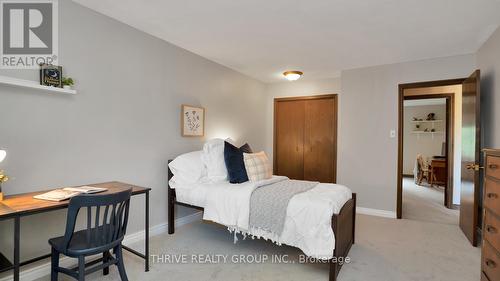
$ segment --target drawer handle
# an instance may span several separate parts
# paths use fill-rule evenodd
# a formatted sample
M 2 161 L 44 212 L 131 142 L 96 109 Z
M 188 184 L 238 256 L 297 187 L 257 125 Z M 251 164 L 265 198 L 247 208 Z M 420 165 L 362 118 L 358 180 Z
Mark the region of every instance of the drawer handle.
M 496 234 L 497 233 L 497 229 L 494 227 L 490 225 L 486 225 L 486 231 L 492 234 Z
M 490 164 L 487 166 L 491 169 L 497 169 L 498 167 L 498 165 L 496 164 Z
M 492 260 L 490 259 L 486 259 L 485 263 L 488 267 L 493 268 L 497 267 L 496 266 L 496 263 Z
M 495 199 L 499 197 L 498 196 L 496 193 L 487 193 L 487 197 L 491 199 Z

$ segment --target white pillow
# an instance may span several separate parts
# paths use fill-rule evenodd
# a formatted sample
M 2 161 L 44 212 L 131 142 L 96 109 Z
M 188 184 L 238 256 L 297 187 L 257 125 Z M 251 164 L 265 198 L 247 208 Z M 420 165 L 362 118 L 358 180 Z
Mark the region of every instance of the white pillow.
M 186 153 L 177 157 L 168 165 L 174 176 L 171 181 L 176 183 L 176 185 L 182 185 L 195 183 L 199 181 L 202 177 L 206 176 L 206 170 L 202 160 L 203 151 L 196 151 L 192 152 Z
M 267 156 L 264 151 L 256 153 L 243 153 L 244 159 L 245 167 L 249 180 L 249 181 L 253 182 L 272 178 L 272 169 L 270 165 L 269 160 Z
M 204 144 L 203 151 L 202 160 L 206 167 L 207 172 L 207 176 L 210 181 L 215 182 L 226 181 L 228 177 L 228 174 L 224 158 L 224 140 L 220 139 L 212 139 Z

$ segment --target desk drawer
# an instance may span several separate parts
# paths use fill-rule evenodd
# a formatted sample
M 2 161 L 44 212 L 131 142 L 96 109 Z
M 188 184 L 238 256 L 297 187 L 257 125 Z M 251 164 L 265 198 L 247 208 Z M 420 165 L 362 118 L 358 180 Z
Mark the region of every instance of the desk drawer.
M 488 156 L 487 155 L 486 162 L 486 168 L 485 166 L 486 171 L 486 175 L 489 176 L 499 179 L 500 179 L 500 157 Z
M 500 216 L 500 182 L 497 182 L 493 180 L 486 178 L 485 181 L 484 202 L 484 207 L 488 208 L 490 210 L 495 214 Z
M 500 220 L 488 210 L 487 209 L 485 214 L 484 229 L 484 239 L 486 239 L 498 252 L 500 249 Z
M 493 249 L 489 243 L 484 241 L 483 241 L 482 268 L 483 271 L 490 281 L 491 280 L 500 280 L 500 258 L 497 253 L 495 249 Z

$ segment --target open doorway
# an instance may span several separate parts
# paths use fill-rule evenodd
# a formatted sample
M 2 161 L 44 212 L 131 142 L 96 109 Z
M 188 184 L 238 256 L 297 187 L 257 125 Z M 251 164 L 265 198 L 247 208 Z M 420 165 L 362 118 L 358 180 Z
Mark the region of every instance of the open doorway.
M 404 107 L 403 122 L 404 126 L 403 145 L 403 218 L 416 220 L 427 221 L 449 224 L 458 224 L 459 214 L 458 210 L 453 209 L 453 164 L 453 154 L 454 150 L 453 139 L 453 123 L 454 93 L 447 94 L 412 96 L 406 96 L 404 100 Z
M 404 102 L 407 98 L 416 96 L 420 97 L 438 95 L 433 98 L 439 98 L 448 93 L 453 93 L 454 107 L 453 137 L 447 144 L 448 151 L 447 160 L 449 181 L 452 187 L 452 205 L 459 204 L 459 227 L 473 246 L 477 246 L 480 235 L 482 222 L 481 214 L 482 204 L 480 199 L 481 189 L 481 116 L 480 90 L 481 80 L 480 70 L 475 70 L 468 78 L 404 84 L 399 84 L 398 106 L 399 110 L 398 127 L 398 154 L 397 205 L 397 218 L 401 219 L 403 215 L 403 158 Z M 455 148 L 452 153 L 449 149 L 452 142 Z
M 459 214 L 458 207 L 460 200 L 460 163 L 455 160 L 460 161 L 461 96 L 463 79 L 417 83 L 400 85 L 399 126 L 398 194 L 397 211 L 398 218 L 411 219 L 458 225 L 459 221 Z

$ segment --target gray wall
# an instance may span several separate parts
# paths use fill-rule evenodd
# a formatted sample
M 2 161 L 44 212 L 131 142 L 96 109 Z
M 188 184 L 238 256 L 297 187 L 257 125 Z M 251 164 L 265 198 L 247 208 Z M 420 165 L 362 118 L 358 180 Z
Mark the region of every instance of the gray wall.
M 339 93 L 338 175 L 338 183 L 346 185 L 358 194 L 358 203 L 361 207 L 392 211 L 396 211 L 397 155 L 397 138 L 389 138 L 390 129 L 398 130 L 398 84 L 406 83 L 467 77 L 475 68 L 475 58 L 473 54 L 443 58 L 371 67 L 355 69 L 343 71 L 340 78 L 336 78 L 316 80 L 303 80 L 269 84 L 266 89 L 268 102 L 267 107 L 268 111 L 266 137 L 266 149 L 271 155 L 273 147 L 273 101 L 274 97 L 301 96 L 334 93 Z
M 499 123 L 500 101 L 499 93 L 500 87 L 500 27 L 494 33 L 480 49 L 477 53 L 477 64 L 479 69 L 481 69 L 481 97 L 482 101 L 481 106 L 482 113 L 484 142 L 484 147 L 493 148 L 500 148 L 500 121 Z
M 5 194 L 27 192 L 53 187 L 119 180 L 152 188 L 151 209 L 151 226 L 167 222 L 166 160 L 184 152 L 200 149 L 204 140 L 213 137 L 230 137 L 239 142 L 247 141 L 256 149 L 263 149 L 265 145 L 264 133 L 265 112 L 264 84 L 123 24 L 69 1 L 59 1 L 60 43 L 60 62 L 65 73 L 76 80 L 77 95 L 52 94 L 31 90 L 0 86 L 0 146 L 7 149 L 8 157 L 1 165 L 13 179 L 4 185 Z M 39 215 L 22 222 L 23 243 L 22 258 L 48 252 L 47 238 L 62 234 L 65 212 L 56 212 L 50 215 Z M 206 138 L 181 138 L 180 133 L 180 107 L 182 103 L 205 106 L 206 110 Z M 143 221 L 143 198 L 133 200 L 129 233 L 141 230 Z M 12 243 L 11 222 L 1 222 L 0 227 L 0 250 L 10 252 Z M 38 80 L 38 71 L 24 70 L 2 70 L 2 75 Z
M 380 66 L 343 71 L 341 76 L 342 94 L 339 100 L 340 122 L 339 126 L 338 161 L 338 182 L 349 186 L 354 192 L 358 192 L 359 206 L 364 207 L 392 211 L 396 211 L 397 160 L 398 144 L 397 138 L 389 138 L 390 130 L 398 130 L 398 84 L 406 83 L 467 77 L 475 69 L 475 55 L 470 55 L 459 56 Z

